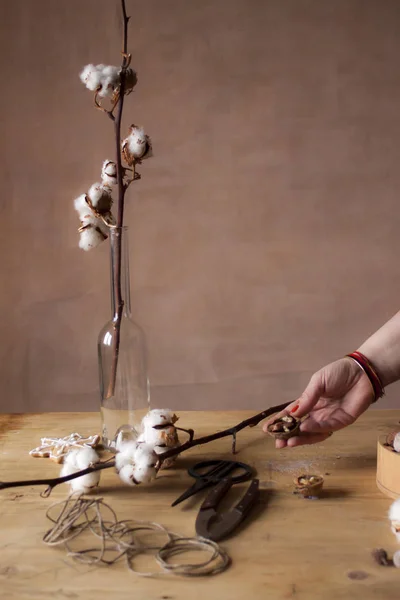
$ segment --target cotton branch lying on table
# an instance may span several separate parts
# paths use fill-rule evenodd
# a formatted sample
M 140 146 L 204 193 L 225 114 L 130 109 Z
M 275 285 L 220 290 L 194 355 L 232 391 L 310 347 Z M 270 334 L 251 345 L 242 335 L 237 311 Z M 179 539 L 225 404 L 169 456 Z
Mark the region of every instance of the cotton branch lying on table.
M 116 66 L 100 64 L 99 65 L 87 64 L 79 75 L 81 80 L 89 90 L 97 92 L 100 97 L 115 97 L 119 92 L 121 80 L 121 68 Z M 133 89 L 137 82 L 137 73 L 132 69 L 127 67 L 125 77 L 125 94 L 129 94 Z
M 239 432 L 248 427 L 254 427 L 262 421 L 273 414 L 283 412 L 292 402 L 285 402 L 285 403 L 268 408 L 232 426 L 217 432 L 196 438 L 192 429 L 185 430 L 189 435 L 189 439 L 180 445 L 174 448 L 166 448 L 163 452 L 159 454 L 156 469 L 159 470 L 167 460 L 181 454 L 186 451 L 197 446 L 207 444 L 215 440 L 227 437 L 232 437 L 232 452 L 236 452 L 236 437 Z M 65 482 L 65 478 L 61 477 L 51 478 L 0 482 L 0 490 L 8 489 L 18 487 L 38 485 L 46 485 L 47 487 L 41 496 L 48 497 L 56 486 Z M 79 475 L 79 473 L 67 476 L 69 480 L 85 475 L 89 472 L 98 471 L 115 467 L 115 461 L 106 461 L 95 464 L 93 467 L 89 467 Z
M 142 434 L 134 441 L 119 440 L 117 444 L 117 453 L 115 459 L 115 469 L 120 478 L 124 483 L 132 486 L 150 482 L 157 474 L 158 455 L 168 448 L 175 448 L 179 446 L 179 441 L 175 424 L 178 418 L 170 409 L 153 409 L 142 419 Z M 70 475 L 99 463 L 99 455 L 91 448 L 84 448 L 80 449 L 72 449 L 65 457 L 60 477 Z M 68 482 L 71 487 L 71 492 L 79 492 L 87 493 L 99 484 L 100 478 L 100 471 L 94 471 L 76 479 L 72 479 Z M 171 466 L 177 457 L 173 457 L 168 461 L 162 464 L 163 468 Z
M 100 462 L 100 458 L 93 448 L 87 448 L 73 449 L 65 456 L 63 466 L 60 475 L 62 477 L 70 475 L 93 466 Z M 69 481 L 71 492 L 89 493 L 94 488 L 98 486 L 100 479 L 100 471 L 95 471 Z
M 122 141 L 122 154 L 126 163 L 130 166 L 134 165 L 134 164 L 152 156 L 152 145 L 149 137 L 142 128 L 133 124 L 129 129 L 129 135 Z

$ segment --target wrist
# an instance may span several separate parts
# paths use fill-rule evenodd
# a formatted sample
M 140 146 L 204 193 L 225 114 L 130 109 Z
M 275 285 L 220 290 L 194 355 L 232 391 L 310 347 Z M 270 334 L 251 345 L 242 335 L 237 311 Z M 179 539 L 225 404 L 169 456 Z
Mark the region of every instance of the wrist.
M 374 367 L 384 387 L 385 387 L 400 379 L 399 367 L 394 364 L 393 357 L 393 353 L 385 348 L 374 347 L 374 345 L 367 342 L 358 347 L 357 351 L 364 354 Z
M 384 385 L 381 376 L 376 367 L 366 355 L 359 350 L 358 350 L 345 355 L 350 359 L 362 370 L 367 377 L 371 385 L 371 388 L 373 392 L 374 398 L 373 402 L 377 401 L 380 398 L 385 394 Z

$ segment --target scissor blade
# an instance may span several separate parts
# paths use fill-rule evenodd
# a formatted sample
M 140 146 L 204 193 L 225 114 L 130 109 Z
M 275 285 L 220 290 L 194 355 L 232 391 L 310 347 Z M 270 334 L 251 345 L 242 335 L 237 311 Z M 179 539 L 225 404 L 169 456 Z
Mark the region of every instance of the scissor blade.
M 245 495 L 239 503 L 233 508 L 227 512 L 218 515 L 215 506 L 208 508 L 200 509 L 196 521 L 196 533 L 201 536 L 214 541 L 218 541 L 227 536 L 234 531 L 252 508 L 259 496 L 259 479 L 254 479 L 250 485 Z
M 208 483 L 203 480 L 198 480 L 189 488 L 170 505 L 173 507 L 190 497 L 209 485 L 211 484 L 209 483 Z

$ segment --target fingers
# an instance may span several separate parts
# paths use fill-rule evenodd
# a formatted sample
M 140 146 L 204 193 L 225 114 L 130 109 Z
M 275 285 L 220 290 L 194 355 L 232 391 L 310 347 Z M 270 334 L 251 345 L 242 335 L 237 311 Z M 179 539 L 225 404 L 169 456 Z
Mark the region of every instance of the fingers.
M 288 405 L 285 410 L 275 415 L 266 421 L 263 425 L 263 431 L 267 432 L 268 425 L 277 419 L 285 415 L 291 414 L 297 418 L 301 418 L 309 413 L 318 401 L 323 393 L 325 388 L 322 375 L 318 372 L 312 376 L 306 388 L 300 398 Z
M 286 447 L 294 447 L 319 443 L 324 441 L 329 438 L 332 434 L 332 432 L 328 432 L 324 433 L 314 433 L 304 434 L 290 438 L 287 440 L 277 440 L 275 445 L 277 449 L 282 449 Z
M 298 400 L 287 408 L 288 411 L 297 418 L 301 418 L 309 413 L 313 408 L 323 394 L 325 389 L 323 378 L 319 371 L 312 376 L 306 388 Z

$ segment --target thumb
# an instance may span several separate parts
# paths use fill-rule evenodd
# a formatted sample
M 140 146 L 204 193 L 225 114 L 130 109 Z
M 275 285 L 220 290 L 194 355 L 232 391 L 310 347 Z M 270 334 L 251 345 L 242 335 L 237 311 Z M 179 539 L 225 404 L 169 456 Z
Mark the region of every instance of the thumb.
M 325 389 L 323 379 L 319 373 L 315 373 L 311 378 L 306 388 L 299 398 L 294 403 L 289 412 L 298 418 L 302 417 L 310 412 L 323 394 Z

